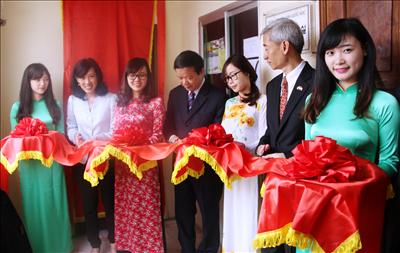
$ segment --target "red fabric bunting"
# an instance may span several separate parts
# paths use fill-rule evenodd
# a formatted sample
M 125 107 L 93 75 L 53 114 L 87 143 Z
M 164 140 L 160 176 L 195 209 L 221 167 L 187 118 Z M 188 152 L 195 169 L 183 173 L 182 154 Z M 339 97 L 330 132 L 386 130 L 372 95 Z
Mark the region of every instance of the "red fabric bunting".
M 6 168 L 9 173 L 11 173 L 18 167 L 19 161 L 29 159 L 36 159 L 41 161 L 44 166 L 50 167 L 53 161 L 54 160 L 63 165 L 71 166 L 79 162 L 89 153 L 92 148 L 90 141 L 77 148 L 69 144 L 64 135 L 54 131 L 50 131 L 46 134 L 41 134 L 33 136 L 14 137 L 10 135 L 1 140 L 1 164 Z
M 218 147 L 223 145 L 224 144 L 228 143 L 233 142 L 233 138 L 231 134 L 226 134 L 226 133 L 223 127 L 219 124 L 213 124 L 208 127 L 205 127 L 194 129 L 190 132 L 184 142 L 187 144 L 205 145 L 210 146 L 216 146 Z
M 362 244 L 363 252 L 379 252 L 380 240 L 388 179 L 384 172 L 371 162 L 357 157 L 356 164 L 358 172 L 351 182 L 327 183 L 316 180 L 296 179 L 273 173 L 268 174 L 264 182 L 265 190 L 259 221 L 258 234 L 255 243 L 256 247 L 274 247 L 280 244 L 285 243 L 300 247 L 308 247 L 314 238 L 314 250 L 321 249 L 325 252 L 331 252 L 340 247 L 344 248 L 344 252 L 351 252 L 358 250 Z M 285 227 L 289 224 L 290 229 L 297 233 L 290 233 Z M 358 232 L 362 239 L 357 241 L 357 236 L 352 236 Z M 281 237 L 281 241 L 276 240 L 277 234 Z M 274 241 L 279 243 L 271 243 Z
M 24 117 L 24 118 L 20 120 L 15 129 L 11 131 L 10 135 L 13 137 L 17 137 L 34 136 L 48 133 L 48 130 L 46 124 L 44 123 L 39 119 L 37 119 L 29 117 Z
M 103 141 L 97 141 L 89 142 L 92 148 L 86 166 L 84 178 L 90 182 L 94 186 L 98 184 L 98 180 L 103 178 L 107 170 L 107 165 L 105 164 L 111 156 L 114 157 L 127 165 L 134 174 L 141 180 L 143 170 L 144 171 L 153 168 L 157 166 L 157 160 L 161 160 L 169 156 L 181 143 L 172 144 L 164 143 L 160 143 L 148 145 L 136 146 L 129 146 L 125 144 L 117 143 L 115 139 L 111 142 Z
M 0 164 L 0 189 L 1 189 L 6 192 L 8 192 L 8 172 L 4 166 L 2 165 L 4 164 Z
M 296 147 L 293 151 L 294 156 L 289 163 L 284 165 L 283 167 L 288 177 L 297 179 L 298 178 L 314 178 L 320 182 L 349 182 L 356 172 L 356 157 L 345 147 L 337 145 L 336 141 L 332 139 L 319 136 L 314 141 L 304 141 Z
M 256 247 L 273 247 L 283 243 L 301 247 L 311 247 L 318 252 L 330 252 L 340 249 L 344 252 L 357 251 L 362 247 L 361 252 L 378 252 L 387 186 L 389 181 L 385 173 L 374 164 L 351 154 L 349 150 L 340 146 L 329 138 L 319 137 L 312 141 L 304 141 L 293 151 L 294 157 L 287 159 L 264 159 L 252 156 L 243 146 L 232 141 L 232 137 L 226 134 L 220 125 L 213 125 L 208 128 L 194 129 L 188 137 L 175 144 L 162 143 L 142 146 L 129 146 L 114 142 L 88 142 L 78 148 L 71 147 L 63 135 L 53 131 L 35 136 L 15 137 L 9 136 L 1 140 L 1 162 L 6 167 L 17 162 L 20 151 L 40 151 L 45 159 L 52 157 L 61 164 L 70 165 L 78 162 L 89 153 L 88 167 L 85 172 L 85 178 L 94 184 L 106 173 L 108 157 L 113 156 L 130 166 L 132 172 L 140 178 L 142 172 L 155 166 L 153 162 L 165 158 L 176 150 L 177 156 L 172 181 L 178 183 L 186 179 L 188 175 L 198 177 L 203 174 L 203 162 L 208 163 L 227 186 L 238 177 L 248 177 L 267 173 L 264 185 L 264 197 L 260 216 L 258 233 L 255 242 Z

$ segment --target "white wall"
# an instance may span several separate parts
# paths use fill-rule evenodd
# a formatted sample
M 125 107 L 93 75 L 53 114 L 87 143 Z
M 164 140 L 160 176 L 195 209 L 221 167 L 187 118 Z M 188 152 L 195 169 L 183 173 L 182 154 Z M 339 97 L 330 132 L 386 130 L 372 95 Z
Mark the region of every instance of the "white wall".
M 63 49 L 62 22 L 61 15 L 62 7 L 60 1 L 2 1 L 2 18 L 6 20 L 6 25 L 1 27 L 1 123 L 1 136 L 4 137 L 10 131 L 9 120 L 9 113 L 12 103 L 18 99 L 20 84 L 23 72 L 28 65 L 35 62 L 41 62 L 48 68 L 52 78 L 53 88 L 56 98 L 61 101 L 62 97 L 63 63 Z
M 36 62 L 41 62 L 48 68 L 52 78 L 53 88 L 56 98 L 61 101 L 62 97 L 63 64 L 62 21 L 61 16 L 62 6 L 60 1 L 1 1 L 1 17 L 6 20 L 6 25 L 1 27 L 1 125 L 1 136 L 2 138 L 9 133 L 10 129 L 9 116 L 11 105 L 18 100 L 21 80 L 24 69 L 30 64 Z M 9 178 L 9 194 L 17 209 L 20 210 L 18 173 L 13 173 Z
M 302 58 L 310 63 L 311 66 L 315 67 L 315 60 L 316 42 L 318 38 L 319 32 L 319 11 L 318 2 L 313 0 L 309 1 L 302 0 L 304 1 L 259 1 L 258 9 L 259 23 L 259 32 L 261 32 L 265 26 L 263 14 L 273 14 L 280 13 L 285 10 L 289 10 L 298 7 L 303 6 L 309 3 L 311 6 L 311 17 L 312 41 L 311 45 L 313 50 L 302 54 Z M 266 62 L 262 58 L 262 51 L 260 52 L 261 80 L 262 92 L 265 93 L 265 87 L 268 81 L 269 81 L 277 75 L 283 72 L 279 70 L 272 70 Z M 263 49 L 261 46 L 261 50 Z

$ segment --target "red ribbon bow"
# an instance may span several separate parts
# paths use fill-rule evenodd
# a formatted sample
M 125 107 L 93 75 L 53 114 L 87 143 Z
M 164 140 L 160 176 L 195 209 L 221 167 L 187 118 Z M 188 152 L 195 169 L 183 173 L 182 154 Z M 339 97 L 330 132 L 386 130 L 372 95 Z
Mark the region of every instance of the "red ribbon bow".
M 21 137 L 36 136 L 46 134 L 48 133 L 48 130 L 46 124 L 44 123 L 39 119 L 29 117 L 25 117 L 19 121 L 14 130 L 10 133 L 11 137 Z
M 129 146 L 133 146 L 149 144 L 148 139 L 148 138 L 141 127 L 136 126 L 132 126 L 131 128 L 126 129 L 122 129 L 114 131 L 112 138 L 111 143 Z
M 324 182 L 328 183 L 335 182 L 349 182 L 356 172 L 356 157 L 346 148 L 337 144 L 335 140 L 325 137 L 319 136 L 312 140 L 305 140 L 292 151 L 294 155 L 291 161 L 283 166 L 283 168 L 289 177 L 297 179 L 314 179 L 320 182 Z
M 233 138 L 231 134 L 226 134 L 226 133 L 223 127 L 219 124 L 212 124 L 211 126 L 193 129 L 188 135 L 186 139 L 186 143 L 198 144 L 218 146 L 218 147 L 230 142 L 233 142 Z

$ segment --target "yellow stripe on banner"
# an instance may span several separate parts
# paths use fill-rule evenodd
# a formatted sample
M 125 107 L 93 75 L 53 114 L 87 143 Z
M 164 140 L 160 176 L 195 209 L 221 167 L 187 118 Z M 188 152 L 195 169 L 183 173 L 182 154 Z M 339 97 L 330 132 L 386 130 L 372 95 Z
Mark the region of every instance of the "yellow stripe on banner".
M 151 71 L 152 63 L 152 55 L 153 43 L 154 35 L 155 19 L 157 16 L 157 0 L 154 0 L 153 8 L 153 12 L 152 25 L 151 30 L 150 43 L 149 52 L 148 61 L 150 69 Z
M 38 151 L 20 151 L 22 152 L 18 152 L 16 156 L 14 161 L 10 164 L 6 157 L 1 152 L 1 164 L 5 167 L 7 171 L 11 174 L 16 170 L 18 166 L 20 161 L 25 160 L 31 160 L 29 159 L 39 160 L 42 164 L 44 166 L 50 168 L 53 163 L 53 155 L 48 158 L 44 157 L 42 152 Z
M 185 149 L 184 153 L 181 159 L 175 163 L 174 169 L 172 175 L 171 182 L 176 185 L 180 183 L 187 178 L 188 175 L 197 178 L 204 174 L 204 168 L 200 171 L 196 171 L 189 168 L 187 172 L 182 175 L 178 178 L 177 177 L 178 172 L 184 167 L 188 164 L 189 158 L 192 156 L 198 158 L 209 165 L 216 173 L 227 188 L 231 189 L 231 184 L 232 180 L 228 178 L 227 174 L 222 167 L 214 157 L 205 150 L 199 147 L 193 145 Z
M 278 229 L 257 234 L 253 242 L 253 246 L 255 249 L 276 247 L 285 243 L 290 246 L 296 247 L 300 249 L 309 249 L 313 253 L 325 253 L 325 252 L 318 243 L 311 235 L 307 235 L 297 231 L 292 228 L 292 223 L 289 223 L 284 226 Z M 359 231 L 356 231 L 351 235 L 338 246 L 332 253 L 340 253 L 355 252 L 361 249 L 362 247 Z
M 108 165 L 104 171 L 96 171 L 95 168 L 107 161 L 110 157 L 110 155 L 121 161 L 129 167 L 130 172 L 137 176 L 138 179 L 141 180 L 143 176 L 143 172 L 153 168 L 157 168 L 157 161 L 153 160 L 146 161 L 143 163 L 138 165 L 134 163 L 134 162 L 129 155 L 120 149 L 110 144 L 109 143 L 99 155 L 92 159 L 89 170 L 84 172 L 84 179 L 90 182 L 92 187 L 98 185 L 99 179 L 103 179 L 108 170 Z

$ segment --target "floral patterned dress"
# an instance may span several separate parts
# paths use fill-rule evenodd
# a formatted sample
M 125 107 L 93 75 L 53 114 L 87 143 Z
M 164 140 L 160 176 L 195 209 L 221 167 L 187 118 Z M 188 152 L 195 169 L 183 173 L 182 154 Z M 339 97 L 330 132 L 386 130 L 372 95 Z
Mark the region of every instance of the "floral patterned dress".
M 232 189 L 224 188 L 223 235 L 223 252 L 230 253 L 244 253 L 255 252 L 252 245 L 253 240 L 257 232 L 258 206 L 258 195 L 259 193 L 257 176 L 249 178 L 243 178 L 232 183 Z M 241 102 L 239 96 L 230 99 L 226 102 L 224 116 L 222 121 L 222 125 L 227 133 L 231 133 L 235 141 L 243 143 L 248 151 L 253 153 L 260 139 L 264 134 L 267 128 L 266 119 L 266 95 L 261 95 L 256 104 L 252 106 Z
M 115 168 L 115 238 L 117 250 L 122 250 L 129 251 L 133 253 L 139 252 L 144 253 L 164 253 L 162 230 L 159 177 L 157 168 L 150 169 L 143 173 L 143 178 L 140 180 L 133 174 L 125 164 L 117 161 Z M 163 136 L 162 132 L 165 115 L 165 110 L 161 98 L 157 97 L 146 103 L 142 100 L 135 100 L 125 107 L 116 107 L 115 117 L 114 135 L 129 137 L 126 141 L 131 145 L 138 145 L 151 144 L 163 141 Z

